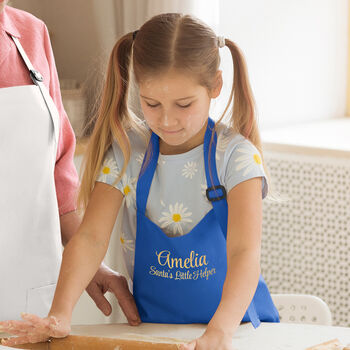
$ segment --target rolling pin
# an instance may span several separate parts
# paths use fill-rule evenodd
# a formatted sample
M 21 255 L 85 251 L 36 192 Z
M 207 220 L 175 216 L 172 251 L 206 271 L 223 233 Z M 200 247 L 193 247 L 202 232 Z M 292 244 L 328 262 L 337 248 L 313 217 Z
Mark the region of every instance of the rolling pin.
M 38 350 L 178 350 L 180 344 L 171 344 L 167 343 L 133 340 L 106 338 L 99 337 L 77 336 L 72 335 L 65 338 L 57 339 L 53 339 L 49 342 L 33 344 L 26 344 L 12 347 L 12 348 Z

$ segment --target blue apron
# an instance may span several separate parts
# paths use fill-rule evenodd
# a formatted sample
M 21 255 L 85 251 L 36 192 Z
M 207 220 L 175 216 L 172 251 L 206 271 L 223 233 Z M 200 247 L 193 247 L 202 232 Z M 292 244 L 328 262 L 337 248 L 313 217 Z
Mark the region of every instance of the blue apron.
M 139 176 L 136 191 L 137 217 L 137 227 L 135 249 L 135 261 L 133 285 L 133 293 L 142 322 L 161 323 L 208 323 L 214 314 L 220 302 L 227 269 L 226 241 L 228 208 L 225 189 L 220 184 L 217 173 L 215 157 L 217 138 L 214 128 L 215 124 L 213 120 L 209 118 L 204 140 L 204 157 L 206 178 L 208 187 L 207 192 L 207 197 L 214 206 L 191 231 L 183 236 L 169 237 L 154 223 L 146 217 L 146 206 L 159 155 L 159 138 L 156 134 L 152 134 Z M 260 321 L 279 322 L 278 313 L 273 303 L 265 282 L 260 275 L 259 283 L 253 299 L 241 322 L 251 322 L 255 328 L 259 326 Z

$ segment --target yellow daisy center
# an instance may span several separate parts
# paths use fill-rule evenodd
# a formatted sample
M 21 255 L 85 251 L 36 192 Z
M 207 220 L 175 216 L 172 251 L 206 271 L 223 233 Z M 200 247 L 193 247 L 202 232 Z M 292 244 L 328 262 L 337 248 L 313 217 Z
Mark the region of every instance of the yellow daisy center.
M 124 194 L 127 195 L 129 194 L 131 190 L 129 186 L 130 185 L 126 185 L 124 188 Z
M 173 218 L 172 216 L 174 222 L 178 222 L 181 221 L 181 215 L 179 214 L 173 214 Z
M 258 154 L 254 154 L 253 159 L 254 157 L 254 161 L 258 164 L 261 164 L 262 162 L 260 156 Z
M 110 172 L 110 168 L 106 166 L 105 166 L 102 171 L 104 174 L 109 174 Z
M 120 237 L 120 240 L 123 245 L 125 242 L 124 238 L 122 237 Z

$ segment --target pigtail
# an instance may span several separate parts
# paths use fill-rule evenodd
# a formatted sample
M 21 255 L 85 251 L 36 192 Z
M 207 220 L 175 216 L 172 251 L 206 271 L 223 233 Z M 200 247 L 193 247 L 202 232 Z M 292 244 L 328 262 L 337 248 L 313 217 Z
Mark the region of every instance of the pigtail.
M 105 83 L 100 106 L 92 135 L 91 135 L 82 166 L 83 174 L 78 199 L 78 208 L 86 209 L 90 195 L 93 190 L 96 180 L 101 170 L 102 163 L 106 152 L 114 140 L 116 140 L 124 156 L 124 162 L 122 170 L 116 182 L 119 182 L 126 170 L 130 157 L 130 144 L 126 129 L 134 124 L 134 123 L 128 112 L 127 103 L 130 69 L 130 58 L 132 50 L 133 40 L 132 33 L 128 33 L 119 39 L 113 49 L 109 61 Z
M 246 65 L 243 55 L 235 43 L 228 39 L 225 39 L 225 44 L 229 49 L 232 55 L 234 76 L 233 79 L 233 84 L 230 95 L 228 104 L 223 114 L 224 116 L 230 104 L 233 103 L 233 108 L 231 117 L 229 122 L 230 126 L 234 128 L 235 131 L 241 134 L 252 142 L 259 150 L 261 153 L 261 141 L 257 125 L 256 116 L 255 103 L 248 77 Z
M 241 51 L 235 43 L 228 39 L 225 39 L 225 46 L 227 46 L 231 53 L 233 62 L 233 72 L 234 70 L 233 84 L 228 103 L 220 120 L 224 117 L 232 102 L 233 107 L 229 124 L 233 129 L 233 130 L 241 134 L 252 142 L 260 153 L 267 180 L 269 187 L 272 187 L 268 170 L 264 161 L 261 139 L 257 123 L 255 102 L 249 80 L 245 60 Z M 275 195 L 269 195 L 270 199 Z

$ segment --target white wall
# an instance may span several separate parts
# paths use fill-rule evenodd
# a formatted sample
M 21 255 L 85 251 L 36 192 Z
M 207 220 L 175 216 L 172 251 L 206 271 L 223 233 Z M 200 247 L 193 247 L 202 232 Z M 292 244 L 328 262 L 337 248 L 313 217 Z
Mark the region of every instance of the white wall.
M 346 102 L 348 15 L 348 0 L 221 0 L 220 1 L 220 32 L 237 43 L 245 53 L 252 85 L 258 107 L 260 126 L 265 127 L 301 122 L 309 120 L 324 119 L 342 116 L 345 114 Z M 225 51 L 225 64 L 233 65 L 231 61 Z

